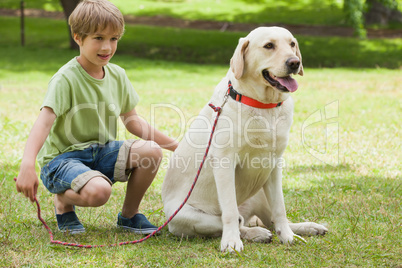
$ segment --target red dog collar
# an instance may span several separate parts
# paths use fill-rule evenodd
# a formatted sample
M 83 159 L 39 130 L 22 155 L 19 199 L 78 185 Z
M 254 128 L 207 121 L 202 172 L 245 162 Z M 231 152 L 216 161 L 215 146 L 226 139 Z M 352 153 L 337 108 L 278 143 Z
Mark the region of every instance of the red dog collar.
M 227 94 L 232 98 L 237 101 L 249 106 L 256 108 L 264 109 L 268 109 L 275 108 L 281 106 L 283 102 L 277 103 L 263 103 L 256 100 L 243 95 L 237 92 L 233 87 L 230 80 L 229 81 Z

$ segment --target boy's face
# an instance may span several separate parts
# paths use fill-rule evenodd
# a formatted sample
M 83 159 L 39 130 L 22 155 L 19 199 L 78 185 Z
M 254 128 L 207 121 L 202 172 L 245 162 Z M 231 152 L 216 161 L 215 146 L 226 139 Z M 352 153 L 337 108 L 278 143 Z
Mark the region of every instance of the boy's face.
M 114 54 L 117 48 L 117 44 L 119 39 L 119 35 L 114 32 L 109 26 L 106 29 L 100 32 L 87 36 L 84 40 L 76 35 L 74 35 L 74 39 L 80 47 L 80 55 L 78 60 L 82 66 L 88 73 L 95 72 L 101 72 L 103 67 L 108 63 Z

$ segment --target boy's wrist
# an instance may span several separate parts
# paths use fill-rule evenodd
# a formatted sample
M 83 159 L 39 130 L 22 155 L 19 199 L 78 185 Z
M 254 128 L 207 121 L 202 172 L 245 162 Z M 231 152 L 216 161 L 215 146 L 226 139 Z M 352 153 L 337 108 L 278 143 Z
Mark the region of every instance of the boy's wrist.
M 35 164 L 36 166 L 35 160 L 31 161 L 33 160 L 25 160 L 23 159 L 21 163 L 21 169 L 24 168 L 24 169 L 31 168 L 35 169 Z

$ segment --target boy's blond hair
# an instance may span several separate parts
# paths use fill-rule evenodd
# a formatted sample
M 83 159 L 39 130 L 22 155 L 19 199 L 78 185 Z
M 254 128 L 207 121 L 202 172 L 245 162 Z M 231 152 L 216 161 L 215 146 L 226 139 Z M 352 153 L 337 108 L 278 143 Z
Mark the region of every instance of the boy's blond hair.
M 71 28 L 72 35 L 77 34 L 77 36 L 83 40 L 88 36 L 104 30 L 109 26 L 120 38 L 124 32 L 124 19 L 122 14 L 118 8 L 110 2 L 106 0 L 84 0 L 79 3 L 70 16 L 68 22 Z

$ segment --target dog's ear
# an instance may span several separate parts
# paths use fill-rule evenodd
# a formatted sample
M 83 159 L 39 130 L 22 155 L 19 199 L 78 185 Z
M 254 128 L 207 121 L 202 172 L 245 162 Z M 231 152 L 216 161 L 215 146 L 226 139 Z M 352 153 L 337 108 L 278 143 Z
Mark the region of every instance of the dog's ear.
M 302 62 L 302 58 L 298 42 L 297 41 L 296 39 L 296 56 L 299 58 L 300 62 L 300 69 L 298 74 L 302 76 L 303 76 L 304 72 Z
M 245 51 L 247 48 L 249 44 L 249 40 L 245 38 L 240 38 L 237 46 L 234 53 L 233 57 L 231 58 L 230 65 L 231 69 L 234 74 L 236 79 L 240 79 L 243 74 L 244 66 L 244 57 Z

